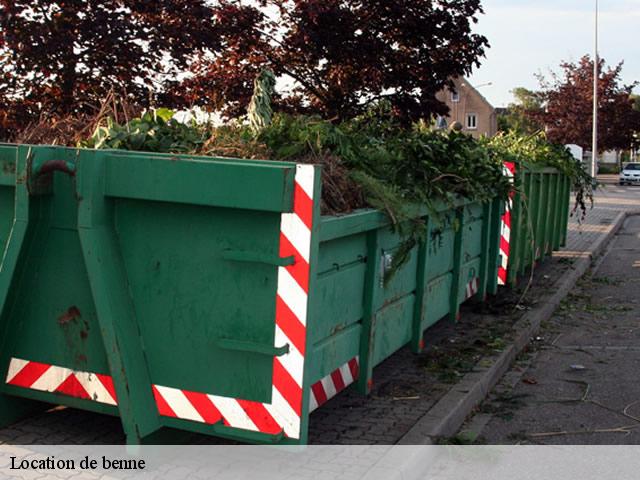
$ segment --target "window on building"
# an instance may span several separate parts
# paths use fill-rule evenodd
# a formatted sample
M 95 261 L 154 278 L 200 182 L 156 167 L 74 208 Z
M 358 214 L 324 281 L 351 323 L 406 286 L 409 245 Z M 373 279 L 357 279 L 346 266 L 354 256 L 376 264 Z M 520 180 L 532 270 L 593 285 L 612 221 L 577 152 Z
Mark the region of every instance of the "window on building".
M 451 99 L 453 103 L 458 103 L 460 100 L 460 96 L 458 92 L 451 92 Z
M 477 115 L 474 113 L 468 113 L 466 117 L 466 128 L 472 130 L 478 129 L 477 128 Z

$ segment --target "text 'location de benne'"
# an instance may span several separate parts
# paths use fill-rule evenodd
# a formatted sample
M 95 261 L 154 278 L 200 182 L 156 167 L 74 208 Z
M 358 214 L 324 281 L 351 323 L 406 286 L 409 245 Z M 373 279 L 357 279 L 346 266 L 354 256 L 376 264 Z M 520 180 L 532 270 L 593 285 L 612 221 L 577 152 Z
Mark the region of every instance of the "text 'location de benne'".
M 146 465 L 144 460 L 138 459 L 110 459 L 104 456 L 99 459 L 93 459 L 86 456 L 80 460 L 68 459 L 58 459 L 54 456 L 48 456 L 44 458 L 18 458 L 11 455 L 11 470 L 92 470 L 96 469 L 111 470 L 140 470 L 145 469 Z

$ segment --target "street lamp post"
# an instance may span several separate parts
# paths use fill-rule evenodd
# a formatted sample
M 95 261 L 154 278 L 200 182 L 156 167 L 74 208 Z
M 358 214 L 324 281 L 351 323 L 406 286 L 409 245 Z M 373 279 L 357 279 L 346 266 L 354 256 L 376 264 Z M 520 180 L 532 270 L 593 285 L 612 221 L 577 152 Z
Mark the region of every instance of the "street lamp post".
M 591 175 L 595 178 L 597 174 L 598 142 L 598 91 L 599 69 L 598 37 L 599 24 L 598 19 L 599 11 L 598 0 L 595 0 L 595 41 L 594 64 L 594 75 L 593 98 L 593 125 L 592 150 Z

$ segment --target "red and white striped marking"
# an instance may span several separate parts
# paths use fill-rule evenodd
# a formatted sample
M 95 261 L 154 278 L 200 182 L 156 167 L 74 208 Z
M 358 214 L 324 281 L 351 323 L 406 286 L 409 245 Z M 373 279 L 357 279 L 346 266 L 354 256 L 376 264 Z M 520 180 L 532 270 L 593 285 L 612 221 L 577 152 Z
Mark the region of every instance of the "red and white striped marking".
M 309 412 L 312 412 L 353 383 L 358 378 L 359 370 L 359 357 L 356 357 L 317 382 L 311 387 L 310 404 Z
M 515 192 L 512 191 L 505 205 L 505 212 L 502 218 L 501 223 L 500 249 L 501 263 L 498 268 L 498 285 L 506 285 L 507 281 L 507 275 L 510 252 L 511 226 L 511 213 L 513 209 L 513 197 Z M 511 182 L 513 183 L 515 174 L 515 163 L 511 162 L 504 162 L 504 174 L 509 177 Z
M 275 347 L 289 344 L 289 353 L 280 357 L 274 357 L 273 370 L 272 397 L 270 404 L 186 391 L 174 388 L 154 386 L 154 392 L 160 415 L 208 423 L 224 422 L 227 426 L 270 434 L 284 432 L 287 437 L 295 439 L 300 438 L 300 432 L 303 398 L 303 378 L 306 344 L 306 331 L 309 283 L 309 266 L 314 207 L 315 168 L 311 165 L 296 165 L 293 213 L 286 213 L 281 216 L 280 243 L 280 257 L 295 257 L 294 265 L 278 268 L 278 276 L 275 321 Z
M 467 283 L 466 288 L 465 295 L 465 299 L 468 299 L 472 297 L 478 293 L 479 289 L 479 279 L 476 277 Z
M 272 405 L 234 399 L 156 385 L 152 385 L 153 393 L 160 415 L 204 423 L 213 424 L 220 422 L 227 426 L 273 434 L 280 433 L 282 427 L 271 413 L 273 409 Z M 10 363 L 6 381 L 9 385 L 68 396 L 117 406 L 117 398 L 112 378 L 106 375 L 71 370 L 67 368 L 13 358 Z M 309 412 L 312 412 L 352 384 L 357 380 L 359 372 L 359 359 L 356 357 L 311 386 Z
M 6 384 L 46 392 L 57 393 L 69 396 L 111 405 L 117 405 L 117 399 L 113 382 L 110 376 L 77 371 L 73 371 L 69 369 L 36 362 L 13 358 L 10 362 L 6 380 Z
M 281 215 L 280 244 L 279 253 L 281 257 L 295 257 L 294 265 L 279 267 L 278 272 L 275 324 L 275 347 L 289 345 L 289 352 L 283 356 L 274 358 L 271 403 L 264 403 L 189 391 L 153 384 L 153 392 L 160 415 L 211 424 L 222 421 L 226 426 L 270 434 L 278 434 L 284 431 L 285 435 L 293 439 L 300 439 L 300 433 L 303 398 L 303 377 L 306 343 L 306 331 L 309 283 L 309 265 L 314 204 L 315 168 L 311 165 L 296 165 L 293 213 Z M 49 392 L 56 392 L 75 397 L 116 405 L 116 397 L 111 378 L 23 360 L 12 359 L 6 382 L 12 385 Z

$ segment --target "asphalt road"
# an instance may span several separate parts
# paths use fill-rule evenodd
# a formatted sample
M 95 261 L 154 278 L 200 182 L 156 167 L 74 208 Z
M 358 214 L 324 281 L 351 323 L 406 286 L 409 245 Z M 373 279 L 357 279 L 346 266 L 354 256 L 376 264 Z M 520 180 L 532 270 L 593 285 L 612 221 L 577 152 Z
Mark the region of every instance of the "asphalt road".
M 640 294 L 640 216 L 628 218 L 623 228 L 611 244 L 603 259 L 567 299 L 531 345 L 529 353 L 503 380 L 477 414 L 463 429 L 463 437 L 472 440 L 476 434 L 478 443 L 501 444 L 640 444 Z

